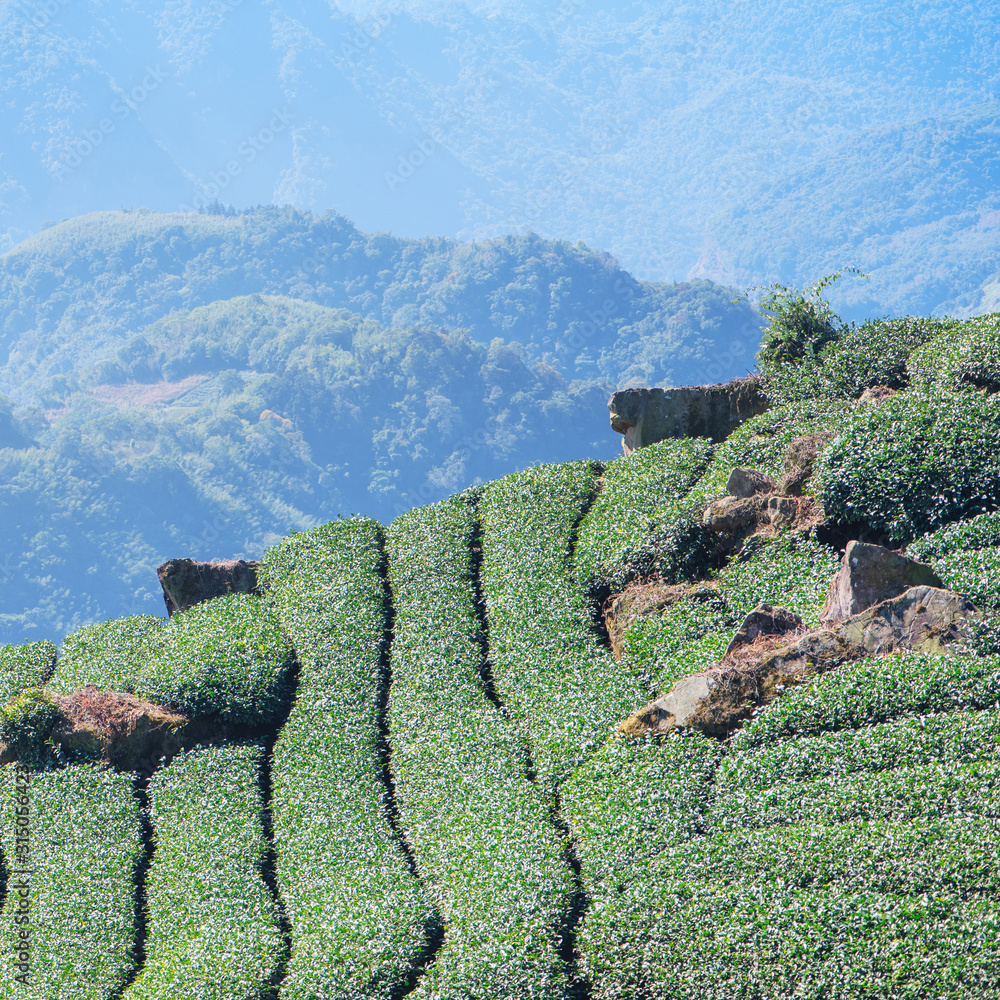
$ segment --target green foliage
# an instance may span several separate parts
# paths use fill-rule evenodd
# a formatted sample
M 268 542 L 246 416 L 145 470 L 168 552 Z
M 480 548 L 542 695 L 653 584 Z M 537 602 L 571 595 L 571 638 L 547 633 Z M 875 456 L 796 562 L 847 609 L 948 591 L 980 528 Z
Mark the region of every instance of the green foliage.
M 386 537 L 396 611 L 389 721 L 397 799 L 420 872 L 435 894 L 444 920 L 444 944 L 418 989 L 418 995 L 433 997 L 560 997 L 566 992 L 567 969 L 559 951 L 557 930 L 571 906 L 574 886 L 557 831 L 550 819 L 548 795 L 528 778 L 529 755 L 524 734 L 489 702 L 480 670 L 483 666 L 480 627 L 477 617 L 472 550 L 479 529 L 469 504 L 450 502 L 412 511 L 393 522 Z
M 67 639 L 52 682 L 52 688 L 66 695 L 90 682 L 103 689 L 125 691 L 193 716 L 215 714 L 224 722 L 265 724 L 276 718 L 288 700 L 288 674 L 294 661 L 294 650 L 277 617 L 262 598 L 245 594 L 227 594 L 173 615 L 167 621 L 150 616 L 136 616 L 85 628 Z
M 816 491 L 828 515 L 846 523 L 865 523 L 871 530 L 887 532 L 894 539 L 908 540 L 923 532 L 978 513 L 995 505 L 1000 481 L 1000 411 L 990 399 L 973 394 L 948 395 L 910 392 L 886 399 L 877 407 L 860 407 L 847 420 L 838 437 L 825 449 L 819 459 Z
M 593 892 L 616 891 L 618 884 L 667 847 L 699 835 L 704 821 L 713 773 L 722 751 L 718 743 L 698 733 L 659 740 L 638 741 L 615 736 L 577 769 L 561 788 L 562 806 L 573 834 L 587 889 Z
M 1000 389 L 1000 314 L 978 316 L 954 325 L 944 334 L 911 355 L 910 364 L 914 382 L 927 385 L 935 385 L 952 390 L 974 389 L 995 392 Z
M 135 692 L 136 687 L 142 688 L 144 675 L 144 647 L 151 634 L 166 623 L 162 617 L 150 615 L 134 615 L 81 628 L 64 639 L 50 684 L 51 689 L 62 694 L 69 694 L 91 684 L 103 689 Z
M 798 535 L 784 535 L 771 539 L 756 539 L 760 544 L 745 547 L 719 574 L 719 592 L 733 618 L 740 621 L 760 603 L 767 603 L 785 608 L 799 615 L 807 626 L 818 626 L 820 612 L 825 600 L 831 579 L 839 567 L 840 559 L 836 551 L 811 538 Z
M 398 989 L 417 954 L 425 947 L 433 912 L 393 836 L 383 809 L 379 699 L 387 615 L 380 526 L 368 519 L 338 521 L 288 538 L 268 551 L 261 571 L 276 613 L 295 646 L 300 669 L 297 696 L 273 751 L 273 819 L 279 890 L 292 926 L 292 952 L 281 994 L 289 1000 L 349 994 L 387 999 Z
M 149 793 L 155 847 L 146 883 L 148 926 L 145 964 L 124 996 L 125 1000 L 160 1000 L 167 995 L 178 1000 L 222 1000 L 259 995 L 272 980 L 285 947 L 277 923 L 275 904 L 259 872 L 267 849 L 261 824 L 260 770 L 262 746 L 250 744 L 199 749 L 178 757 L 151 778 Z
M 937 531 L 928 533 L 911 543 L 907 548 L 906 553 L 909 557 L 924 561 L 928 561 L 965 551 L 971 551 L 1000 546 L 1000 512 L 991 511 L 962 522 L 951 524 Z
M 948 656 L 912 653 L 902 653 L 889 656 L 863 659 L 841 667 L 785 694 L 732 738 L 733 751 L 769 744 L 792 735 L 810 735 L 847 728 L 858 728 L 911 715 L 921 715 L 967 708 L 986 709 L 1000 705 L 1000 660 L 996 657 L 981 658 L 967 654 Z
M 600 577 L 609 577 L 616 566 L 629 561 L 630 554 L 640 547 L 649 529 L 651 517 L 667 498 L 683 496 L 703 470 L 712 452 L 712 445 L 707 439 L 667 439 L 641 449 L 630 456 L 623 456 L 605 466 L 598 495 L 580 525 L 574 556 L 576 573 L 582 583 L 589 585 Z
M 932 565 L 946 587 L 967 596 L 981 609 L 1000 610 L 1000 547 L 969 550 L 957 550 L 932 561 Z
M 0 647 L 0 702 L 8 700 L 27 688 L 40 687 L 49 677 L 56 661 L 57 649 L 51 642 L 43 641 L 19 646 L 10 646 Z
M 22 691 L 0 706 L 0 742 L 7 745 L 21 764 L 28 767 L 41 768 L 53 760 L 56 748 L 50 743 L 51 730 L 61 716 L 60 710 L 48 692 L 38 688 L 30 688 Z
M 592 613 L 572 572 L 576 525 L 597 486 L 594 466 L 581 462 L 532 469 L 491 483 L 481 496 L 480 509 L 483 526 L 483 588 L 488 614 L 491 652 L 498 689 L 515 722 L 531 732 L 538 775 L 548 782 L 556 782 L 603 742 L 613 725 L 643 702 L 645 693 L 628 670 L 616 663 L 608 650 L 600 645 Z
M 136 935 L 134 871 L 143 851 L 138 803 L 129 776 L 90 766 L 71 766 L 31 776 L 29 788 L 30 853 L 29 912 L 31 935 L 30 986 L 16 982 L 15 944 L 20 926 L 15 921 L 20 879 L 14 872 L 17 792 L 11 766 L 2 768 L 3 797 L 0 830 L 7 872 L 7 892 L 0 921 L 0 986 L 5 996 L 39 1000 L 61 997 L 102 1000 L 116 995 L 136 966 L 132 950 Z
M 858 326 L 843 329 L 839 338 L 825 346 L 820 352 L 793 360 L 779 360 L 761 357 L 760 366 L 768 395 L 774 400 L 785 402 L 815 397 L 852 399 L 860 396 L 868 387 L 881 386 L 897 389 L 905 388 L 912 379 L 911 355 L 922 345 L 938 343 L 948 331 L 956 327 L 958 321 L 906 316 L 892 319 L 870 319 Z
M 837 341 L 842 334 L 842 322 L 820 293 L 841 277 L 838 271 L 819 280 L 802 291 L 777 283 L 770 285 L 759 300 L 758 308 L 768 321 L 759 355 L 762 365 L 769 361 L 778 362 L 799 361 L 804 358 L 816 356 L 827 344 Z M 858 274 L 855 268 L 846 269 Z

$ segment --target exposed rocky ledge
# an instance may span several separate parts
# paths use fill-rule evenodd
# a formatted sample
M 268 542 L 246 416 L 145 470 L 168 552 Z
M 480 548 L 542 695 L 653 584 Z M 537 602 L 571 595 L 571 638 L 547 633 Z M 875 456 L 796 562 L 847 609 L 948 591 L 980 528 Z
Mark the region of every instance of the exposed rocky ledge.
M 723 738 L 786 689 L 852 660 L 909 649 L 940 652 L 965 638 L 966 625 L 981 616 L 977 608 L 965 598 L 942 588 L 930 567 L 876 546 L 852 542 L 829 588 L 823 627 L 805 632 L 800 621 L 788 611 L 764 605 L 751 612 L 718 665 L 680 680 L 668 691 L 621 723 L 619 729 L 624 735 L 641 736 L 666 733 L 677 728 L 690 728 Z
M 609 403 L 612 429 L 624 435 L 623 449 L 628 455 L 640 448 L 668 438 L 707 437 L 716 442 L 723 440 L 743 421 L 766 411 L 769 405 L 756 376 L 748 376 L 724 384 L 671 388 L 637 388 L 618 391 L 611 396 Z
M 157 571 L 169 616 L 203 602 L 228 593 L 260 593 L 258 578 L 259 562 L 244 560 L 225 560 L 210 562 L 201 562 L 187 558 L 169 560 L 160 566 Z

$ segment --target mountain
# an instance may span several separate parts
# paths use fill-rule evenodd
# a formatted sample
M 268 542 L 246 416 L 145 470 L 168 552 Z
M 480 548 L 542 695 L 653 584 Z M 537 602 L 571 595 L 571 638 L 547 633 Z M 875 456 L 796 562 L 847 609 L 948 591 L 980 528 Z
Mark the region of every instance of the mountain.
M 774 298 L 758 374 L 771 405 L 719 441 L 671 437 L 606 463 L 582 460 L 526 468 L 381 523 L 365 517 L 340 518 L 274 541 L 249 592 L 219 593 L 169 617 L 135 615 L 77 629 L 61 642 L 0 647 L 0 763 L 12 791 L 0 799 L 0 985 L 39 997 L 97 996 L 152 1000 L 178 994 L 269 998 L 513 997 L 675 1000 L 824 997 L 990 999 L 996 998 L 1000 644 L 1000 313 L 963 322 L 918 318 L 841 325 L 818 293 Z M 295 315 L 286 301 L 247 304 L 279 318 Z M 351 320 L 328 318 L 343 339 Z
M 153 611 L 159 604 L 150 568 L 179 553 L 260 555 L 275 538 L 342 514 L 363 513 L 380 519 L 530 463 L 613 454 L 618 444 L 608 425 L 607 396 L 618 385 L 702 383 L 745 374 L 759 339 L 759 318 L 738 293 L 703 280 L 667 285 L 636 280 L 606 254 L 529 235 L 472 243 L 363 234 L 342 217 L 271 208 L 215 214 L 128 212 L 101 213 L 54 226 L 0 258 L 0 394 L 0 509 L 0 544 L 6 557 L 0 593 L 0 638 L 54 637 L 68 628 L 126 611 Z
M 365 230 L 475 238 L 530 231 L 606 248 L 637 276 L 672 281 L 701 277 L 739 286 L 776 280 L 801 286 L 849 264 L 872 275 L 866 284 L 839 288 L 837 302 L 850 315 L 983 312 L 996 302 L 998 69 L 993 8 L 958 1 L 816 4 L 711 0 L 696 7 L 663 7 L 641 2 L 494 3 L 489 0 L 399 0 L 375 6 L 342 0 L 319 6 L 295 0 L 213 5 L 145 0 L 111 9 L 95 0 L 28 5 L 0 3 L 0 227 L 7 249 L 52 221 L 118 207 L 198 210 L 218 199 L 241 208 L 271 203 L 345 214 Z

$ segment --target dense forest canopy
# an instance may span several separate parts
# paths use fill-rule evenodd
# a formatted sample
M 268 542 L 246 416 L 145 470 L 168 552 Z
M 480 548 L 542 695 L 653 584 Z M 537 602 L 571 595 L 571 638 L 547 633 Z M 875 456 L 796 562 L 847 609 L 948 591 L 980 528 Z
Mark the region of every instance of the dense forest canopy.
M 758 316 L 736 292 L 702 280 L 674 285 L 638 281 L 606 254 L 529 234 L 474 243 L 363 234 L 343 218 L 268 207 L 237 214 L 217 207 L 205 214 L 101 213 L 54 226 L 0 258 L 0 546 L 0 641 L 58 635 L 74 625 L 129 612 L 161 610 L 153 569 L 167 557 L 256 556 L 275 538 L 342 514 L 361 513 L 387 520 L 400 511 L 533 463 L 615 454 L 619 441 L 608 427 L 609 391 L 626 384 L 687 384 L 721 380 L 747 372 L 760 337 Z

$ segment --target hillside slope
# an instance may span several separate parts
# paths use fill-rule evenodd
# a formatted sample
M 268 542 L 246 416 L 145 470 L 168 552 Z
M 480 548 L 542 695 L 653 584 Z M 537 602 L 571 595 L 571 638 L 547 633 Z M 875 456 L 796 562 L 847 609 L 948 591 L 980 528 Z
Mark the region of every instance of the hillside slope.
M 817 297 L 795 296 L 774 312 L 759 367 L 773 406 L 719 442 L 669 439 L 603 465 L 586 460 L 534 467 L 406 513 L 384 528 L 368 518 L 344 518 L 283 539 L 265 555 L 262 594 L 228 594 L 163 619 L 135 616 L 79 630 L 62 643 L 0 648 L 2 759 L 28 768 L 33 823 L 47 834 L 31 841 L 32 996 L 162 997 L 191 982 L 205 995 L 266 996 L 626 998 L 997 998 L 1000 969 L 997 946 L 1000 641 L 1000 315 L 960 324 L 917 320 L 839 327 Z M 887 545 L 930 563 L 921 570 L 976 604 L 952 631 L 910 637 L 902 647 L 820 657 L 787 689 L 753 694 L 735 730 L 710 737 L 702 724 L 636 739 L 618 729 L 627 714 L 701 669 L 722 667 L 742 621 L 760 605 L 779 606 L 814 630 L 845 541 Z M 15 988 L 14 794 L 0 810 L 2 981 Z M 102 696 L 84 684 L 142 700 L 161 733 L 112 731 L 106 716 L 71 714 Z M 753 469 L 775 503 L 726 495 L 734 468 Z M 742 525 L 733 511 L 758 511 Z
M 361 513 L 386 520 L 403 510 L 532 463 L 614 452 L 604 404 L 612 387 L 637 381 L 702 382 L 744 374 L 759 339 L 759 318 L 735 292 L 702 280 L 674 286 L 637 281 L 606 255 L 531 236 L 469 244 L 362 234 L 341 217 L 262 209 L 240 214 L 101 213 L 55 226 L 0 258 L 0 395 L 0 467 L 1 473 L 0 642 L 56 637 L 77 626 L 128 612 L 153 612 L 160 606 L 145 569 L 182 550 L 207 559 L 225 553 L 257 557 L 280 536 L 343 514 Z

